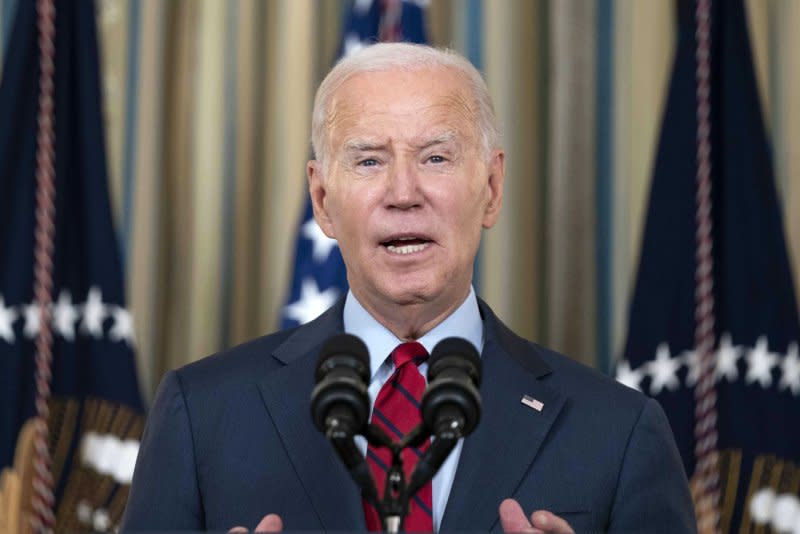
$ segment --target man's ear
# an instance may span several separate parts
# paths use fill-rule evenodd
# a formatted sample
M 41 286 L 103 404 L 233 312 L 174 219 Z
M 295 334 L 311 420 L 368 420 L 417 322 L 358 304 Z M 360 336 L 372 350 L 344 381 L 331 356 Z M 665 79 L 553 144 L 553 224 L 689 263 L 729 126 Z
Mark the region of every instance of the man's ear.
M 488 192 L 489 198 L 485 210 L 482 223 L 484 228 L 491 228 L 496 222 L 500 214 L 502 205 L 505 170 L 504 152 L 498 149 L 493 151 L 491 158 L 488 164 Z
M 334 228 L 327 209 L 325 181 L 323 176 L 321 163 L 317 160 L 310 160 L 307 164 L 307 175 L 309 191 L 315 220 L 326 236 L 335 239 Z

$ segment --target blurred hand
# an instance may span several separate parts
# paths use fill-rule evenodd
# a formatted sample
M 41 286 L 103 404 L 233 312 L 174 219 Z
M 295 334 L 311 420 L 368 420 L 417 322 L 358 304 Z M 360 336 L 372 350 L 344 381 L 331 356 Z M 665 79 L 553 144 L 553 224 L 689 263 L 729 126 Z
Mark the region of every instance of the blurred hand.
M 558 534 L 575 534 L 574 531 L 565 520 L 548 511 L 542 510 L 533 511 L 529 519 L 525 514 L 520 505 L 515 499 L 506 499 L 500 504 L 499 511 L 500 519 L 503 530 L 506 533 Z
M 281 532 L 283 529 L 282 519 L 276 514 L 268 514 L 258 524 L 255 529 L 255 533 L 270 533 Z M 240 533 L 245 534 L 250 532 L 246 527 L 237 526 L 229 530 L 227 534 L 238 534 Z

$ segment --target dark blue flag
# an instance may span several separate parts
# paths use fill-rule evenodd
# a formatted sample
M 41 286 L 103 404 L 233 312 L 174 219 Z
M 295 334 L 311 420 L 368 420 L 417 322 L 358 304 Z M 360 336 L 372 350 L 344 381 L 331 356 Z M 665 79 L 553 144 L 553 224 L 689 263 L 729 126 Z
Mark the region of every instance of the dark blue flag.
M 325 236 L 313 218 L 311 199 L 306 197 L 304 214 L 298 232 L 295 250 L 295 260 L 290 291 L 282 315 L 282 327 L 286 328 L 305 323 L 315 318 L 333 304 L 348 288 L 345 267 L 336 241 Z M 426 42 L 423 2 L 372 0 L 361 0 L 355 2 L 347 18 L 340 47 L 340 56 L 346 55 L 364 46 L 381 41 L 405 41 L 419 43 Z
M 110 209 L 104 142 L 94 2 L 56 1 L 54 68 L 55 222 L 51 319 L 53 356 L 49 424 L 50 450 L 55 487 L 57 532 L 104 531 L 114 528 L 124 507 L 143 422 L 143 408 L 135 370 L 132 321 L 125 304 L 122 267 Z M 34 302 L 34 246 L 39 80 L 36 1 L 19 1 L 0 86 L 0 467 L 12 469 L 18 436 L 23 426 L 35 416 L 34 341 L 41 327 L 39 311 Z
M 713 372 L 717 396 L 719 469 L 719 525 L 722 532 L 750 532 L 768 525 L 780 532 L 787 522 L 800 529 L 800 358 L 798 354 L 800 323 L 770 155 L 759 99 L 742 0 L 714 0 L 710 15 L 710 98 L 712 283 L 714 325 Z M 695 474 L 695 402 L 693 393 L 699 370 L 695 344 L 697 140 L 698 132 L 696 2 L 684 0 L 678 2 L 679 33 L 677 50 L 654 171 L 638 276 L 632 301 L 624 357 L 617 371 L 620 380 L 658 399 L 668 416 L 689 476 Z

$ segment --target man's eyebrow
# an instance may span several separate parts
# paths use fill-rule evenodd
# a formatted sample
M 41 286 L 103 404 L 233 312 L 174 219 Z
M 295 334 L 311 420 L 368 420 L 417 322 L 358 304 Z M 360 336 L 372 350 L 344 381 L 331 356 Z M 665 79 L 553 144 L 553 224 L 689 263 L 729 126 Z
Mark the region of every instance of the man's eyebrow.
M 444 144 L 455 141 L 457 137 L 456 132 L 448 131 L 422 141 L 415 146 L 422 150 L 434 146 Z
M 378 151 L 382 151 L 387 149 L 389 143 L 378 141 L 371 141 L 357 138 L 345 141 L 343 145 L 343 151 L 350 153 L 355 152 Z M 415 148 L 422 150 L 434 146 L 444 144 L 455 141 L 458 137 L 456 133 L 452 131 L 447 131 L 432 137 L 424 139 L 414 144 Z
M 369 141 L 360 139 L 352 139 L 345 142 L 342 149 L 347 152 L 359 152 L 381 150 L 385 150 L 387 146 L 386 143 Z

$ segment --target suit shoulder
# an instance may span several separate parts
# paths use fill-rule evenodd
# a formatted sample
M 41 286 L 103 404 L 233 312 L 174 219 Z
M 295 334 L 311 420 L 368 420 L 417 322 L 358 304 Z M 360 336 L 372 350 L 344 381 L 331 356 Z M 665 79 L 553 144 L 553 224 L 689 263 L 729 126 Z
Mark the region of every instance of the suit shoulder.
M 342 313 L 344 297 L 311 322 L 290 329 L 286 329 L 252 340 L 189 364 L 176 371 L 176 376 L 185 393 L 207 398 L 209 393 L 223 394 L 249 386 L 268 375 L 296 361 L 302 361 L 305 357 L 315 354 L 314 348 L 330 335 L 342 331 Z
M 636 417 L 641 413 L 649 399 L 643 394 L 622 384 L 602 373 L 555 351 L 541 346 L 516 334 L 498 318 L 486 303 L 479 300 L 479 305 L 491 338 L 497 341 L 520 365 L 549 386 L 568 396 L 572 401 L 595 412 L 605 410 L 609 412 L 616 412 L 628 410 Z
M 237 386 L 254 379 L 282 366 L 273 356 L 274 351 L 298 329 L 294 328 L 280 331 L 253 339 L 238 345 L 208 356 L 179 368 L 175 372 L 182 386 L 189 389 L 214 387 Z
M 599 371 L 555 351 L 530 342 L 531 349 L 539 357 L 552 369 L 552 373 L 544 378 L 550 385 L 568 393 L 571 398 L 578 402 L 594 406 L 594 410 L 604 410 L 603 406 L 618 413 L 628 411 L 638 417 L 649 399 L 646 395 L 620 383 L 613 378 Z

